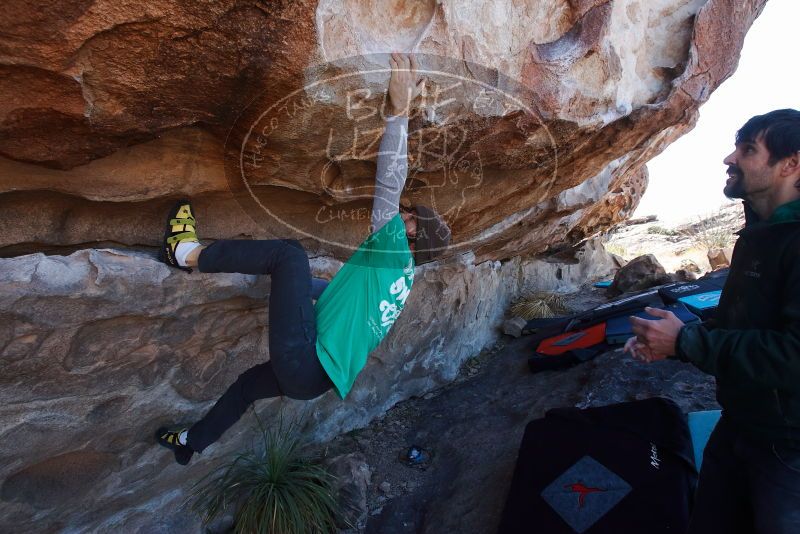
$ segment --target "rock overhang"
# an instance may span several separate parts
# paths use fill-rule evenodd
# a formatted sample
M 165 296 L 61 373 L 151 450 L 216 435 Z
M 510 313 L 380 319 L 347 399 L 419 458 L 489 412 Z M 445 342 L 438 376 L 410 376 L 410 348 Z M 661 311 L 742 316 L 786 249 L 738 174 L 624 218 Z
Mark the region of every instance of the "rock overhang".
M 19 6 L 0 47 L 7 59 L 0 91 L 9 94 L 0 112 L 1 202 L 6 208 L 3 254 L 96 242 L 156 246 L 159 226 L 146 221 L 176 196 L 193 196 L 208 214 L 207 237 L 299 236 L 315 254 L 345 257 L 366 227 L 375 154 L 368 150 L 347 158 L 330 157 L 331 145 L 343 155 L 359 122 L 379 136 L 380 120 L 349 114 L 347 95 L 362 94 L 365 107 L 379 105 L 388 75 L 386 53 L 394 48 L 419 52 L 433 93 L 459 78 L 467 85 L 447 112 L 424 105 L 411 127 L 411 175 L 406 201 L 425 193 L 448 213 L 456 251 L 475 250 L 486 260 L 541 252 L 593 234 L 629 216 L 646 186 L 644 163 L 692 126 L 699 106 L 719 83 L 732 73 L 745 32 L 765 2 L 754 2 L 740 9 L 715 0 L 601 1 L 550 0 L 527 3 L 399 1 L 371 4 L 328 0 L 265 5 L 226 1 L 200 13 L 184 2 L 114 4 L 103 2 L 44 8 L 35 17 Z M 262 170 L 252 182 L 257 194 L 242 191 L 239 142 L 260 113 L 297 91 L 311 105 L 273 134 L 261 154 Z M 575 188 L 608 170 L 614 161 L 625 161 L 609 174 L 607 192 L 591 195 L 595 206 L 569 203 Z M 430 137 L 461 134 L 459 149 L 414 159 L 415 150 Z M 109 230 L 99 220 L 111 207 L 123 218 L 143 223 Z M 480 91 L 488 88 L 516 97 L 480 106 Z M 455 163 L 472 170 L 479 159 L 481 179 L 456 178 Z M 24 217 L 31 209 L 45 215 L 46 224 L 32 225 Z M 335 84 L 315 83 L 334 75 L 347 75 Z M 33 89 L 22 97 L 20 83 Z M 26 32 L 17 26 L 27 19 Z

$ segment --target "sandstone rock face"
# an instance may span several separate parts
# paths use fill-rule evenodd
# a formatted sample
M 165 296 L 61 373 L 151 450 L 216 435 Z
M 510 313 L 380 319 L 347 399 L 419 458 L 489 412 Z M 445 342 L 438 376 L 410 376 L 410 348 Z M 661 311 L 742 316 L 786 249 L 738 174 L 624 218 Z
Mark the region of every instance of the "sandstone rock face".
M 371 471 L 363 454 L 359 452 L 354 452 L 326 460 L 325 464 L 331 474 L 336 476 L 335 489 L 341 515 L 339 528 L 356 527 L 365 525 L 368 511 L 367 504 L 367 491 L 371 481 Z
M 0 27 L 0 210 L 0 253 L 7 255 L 92 244 L 157 245 L 161 214 L 171 198 L 189 194 L 204 214 L 203 233 L 210 238 L 251 235 L 298 237 L 317 254 L 344 258 L 366 228 L 375 156 L 374 143 L 382 127 L 379 109 L 388 76 L 386 52 L 416 50 L 428 83 L 411 124 L 411 178 L 406 201 L 433 204 L 451 223 L 455 253 L 474 250 L 478 261 L 507 258 L 580 241 L 627 217 L 647 184 L 644 163 L 694 124 L 699 104 L 733 71 L 744 34 L 767 0 L 684 0 L 528 0 L 524 2 L 406 0 L 261 2 L 225 0 L 201 8 L 185 0 L 67 1 L 32 4 L 10 0 Z M 120 222 L 104 224 L 110 214 Z
M 215 445 L 186 468 L 176 465 L 170 454 L 153 443 L 153 431 L 162 424 L 193 421 L 203 414 L 238 375 L 256 363 L 267 360 L 269 277 L 185 273 L 168 268 L 146 253 L 91 249 L 64 256 L 29 255 L 0 260 L 0 462 L 0 531 L 160 532 L 172 525 L 191 529 L 199 520 L 181 506 L 191 485 L 222 457 L 251 443 L 258 426 L 249 414 Z M 309 403 L 281 399 L 257 403 L 263 421 L 273 421 L 280 409 L 302 416 L 308 438 L 321 441 L 366 424 L 399 401 L 423 393 L 452 380 L 462 363 L 495 339 L 510 301 L 524 289 L 573 290 L 583 281 L 608 275 L 613 263 L 599 242 L 592 242 L 576 253 L 571 263 L 516 260 L 475 264 L 472 253 L 454 257 L 442 264 L 418 267 L 414 290 L 403 313 L 343 403 L 333 392 Z M 313 260 L 314 275 L 328 278 L 339 267 L 334 260 Z
M 291 237 L 301 239 L 313 258 L 315 274 L 330 277 L 366 234 L 390 50 L 416 51 L 427 83 L 410 121 L 410 174 L 403 202 L 429 204 L 443 214 L 453 230 L 453 247 L 440 263 L 420 267 L 407 310 L 371 360 L 345 403 L 330 394 L 308 404 L 282 400 L 258 403 L 259 412 L 267 421 L 281 409 L 304 414 L 309 437 L 319 441 L 365 424 L 397 402 L 452 380 L 460 364 L 495 338 L 507 304 L 524 289 L 564 290 L 611 273 L 608 255 L 593 241 L 574 255 L 571 247 L 628 217 L 648 183 L 645 163 L 694 125 L 699 105 L 734 71 L 743 36 L 767 0 L 526 0 L 521 2 L 406 0 L 305 0 L 289 1 L 225 0 L 202 4 L 181 0 L 51 0 L 35 3 L 9 0 L 0 25 L 0 258 L 0 385 L 0 531 L 155 532 L 198 530 L 197 519 L 181 506 L 191 483 L 252 438 L 250 417 L 188 468 L 180 468 L 152 444 L 152 431 L 162 423 L 195 420 L 243 370 L 267 358 L 269 281 L 249 276 L 185 274 L 169 270 L 153 259 L 167 207 L 179 196 L 193 198 L 202 238 Z M 550 260 L 529 259 L 546 251 Z

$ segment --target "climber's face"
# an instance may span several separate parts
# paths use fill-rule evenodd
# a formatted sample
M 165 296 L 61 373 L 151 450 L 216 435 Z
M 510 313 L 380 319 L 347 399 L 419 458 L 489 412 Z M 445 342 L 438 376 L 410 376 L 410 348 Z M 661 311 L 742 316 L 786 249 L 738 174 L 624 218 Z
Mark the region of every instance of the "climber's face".
M 408 208 L 401 207 L 400 214 L 405 225 L 407 238 L 409 242 L 409 249 L 413 252 L 415 248 L 416 235 L 417 231 L 417 214 L 414 208 L 406 209 Z

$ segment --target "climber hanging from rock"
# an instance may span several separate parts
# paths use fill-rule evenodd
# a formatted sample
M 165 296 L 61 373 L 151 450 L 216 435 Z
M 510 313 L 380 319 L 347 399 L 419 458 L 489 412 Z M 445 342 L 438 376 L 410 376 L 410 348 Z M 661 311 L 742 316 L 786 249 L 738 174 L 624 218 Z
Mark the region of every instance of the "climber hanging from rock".
M 188 428 L 159 428 L 156 433 L 157 443 L 174 451 L 176 462 L 186 465 L 194 452 L 201 452 L 221 437 L 255 400 L 283 396 L 304 400 L 316 398 L 333 388 L 343 398 L 348 394 L 369 353 L 379 345 L 402 310 L 413 284 L 415 264 L 430 261 L 444 251 L 450 240 L 450 229 L 434 210 L 426 206 L 400 207 L 400 199 L 407 176 L 407 133 L 409 108 L 422 89 L 414 56 L 394 53 L 390 57 L 389 110 L 377 161 L 377 172 L 371 219 L 371 233 L 326 287 L 324 281 L 311 278 L 308 256 L 299 242 L 291 239 L 261 240 L 219 240 L 205 247 L 198 241 L 196 220 L 189 201 L 180 201 L 169 214 L 161 256 L 168 265 L 185 270 L 195 267 L 205 273 L 267 274 L 271 276 L 269 340 L 270 359 L 243 372 L 203 418 Z

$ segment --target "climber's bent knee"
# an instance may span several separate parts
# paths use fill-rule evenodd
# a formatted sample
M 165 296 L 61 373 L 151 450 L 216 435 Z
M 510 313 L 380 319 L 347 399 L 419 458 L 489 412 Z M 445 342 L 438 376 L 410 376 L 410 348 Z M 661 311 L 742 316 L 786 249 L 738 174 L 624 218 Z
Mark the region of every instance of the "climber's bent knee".
M 271 355 L 271 362 L 283 394 L 290 398 L 298 400 L 310 400 L 320 396 L 332 388 L 333 384 L 318 359 L 315 344 L 309 344 L 297 350 L 277 353 Z
M 294 239 L 285 239 L 281 240 L 284 241 L 287 245 L 305 252 L 305 250 L 303 246 L 298 240 Z

